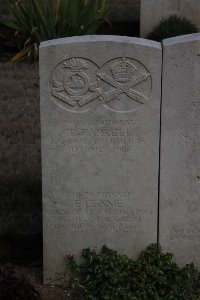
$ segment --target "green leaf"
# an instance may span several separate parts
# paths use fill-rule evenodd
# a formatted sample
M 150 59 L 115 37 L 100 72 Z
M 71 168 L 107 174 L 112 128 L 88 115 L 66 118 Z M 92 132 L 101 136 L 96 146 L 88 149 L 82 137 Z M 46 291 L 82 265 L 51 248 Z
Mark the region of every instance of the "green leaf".
M 5 25 L 18 31 L 23 39 L 23 43 L 26 44 L 28 40 L 32 46 L 33 50 L 28 51 L 24 50 L 27 56 L 35 57 L 35 55 L 38 55 L 36 49 L 41 41 L 62 37 L 76 35 L 91 34 L 95 33 L 98 28 L 107 17 L 110 11 L 105 0 L 92 0 L 88 1 L 84 0 L 22 0 L 14 2 L 10 0 L 6 0 L 8 10 L 11 16 L 11 20 L 1 20 L 0 22 Z M 20 59 L 22 57 L 17 55 Z
M 33 49 L 33 48 L 32 46 L 28 46 L 24 48 L 14 56 L 11 60 L 12 62 L 16 62 L 25 58 L 26 55 L 30 54 Z

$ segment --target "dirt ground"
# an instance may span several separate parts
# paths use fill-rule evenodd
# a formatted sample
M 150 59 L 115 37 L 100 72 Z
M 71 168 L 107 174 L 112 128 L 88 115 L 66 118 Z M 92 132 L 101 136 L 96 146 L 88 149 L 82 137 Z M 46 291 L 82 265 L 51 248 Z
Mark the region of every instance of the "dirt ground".
M 42 283 L 42 269 L 37 267 L 23 266 L 15 266 L 16 272 L 21 273 L 22 273 L 27 280 L 32 284 L 39 293 L 41 295 L 41 299 L 44 300 L 76 300 L 71 296 L 70 295 L 70 291 L 63 287 L 44 285 Z
M 0 85 L 1 89 L 0 96 L 0 186 L 0 260 L 19 259 L 25 259 L 28 261 L 37 260 L 42 257 L 42 206 L 41 187 L 40 120 L 39 97 L 39 83 L 38 64 L 22 64 L 0 63 Z

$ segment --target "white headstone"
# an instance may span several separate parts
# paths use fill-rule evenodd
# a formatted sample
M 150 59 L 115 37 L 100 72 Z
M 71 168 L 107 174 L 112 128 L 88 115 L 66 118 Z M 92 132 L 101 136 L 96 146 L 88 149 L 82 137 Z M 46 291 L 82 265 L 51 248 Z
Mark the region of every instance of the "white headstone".
M 145 37 L 149 34 L 156 25 L 158 25 L 162 18 L 166 18 L 172 15 L 176 15 L 181 17 L 185 17 L 191 21 L 195 24 L 200 28 L 200 17 L 199 19 L 200 11 L 200 1 L 196 0 L 141 0 L 140 17 L 140 36 Z
M 85 36 L 61 39 L 42 43 L 40 50 L 41 102 L 42 152 L 43 187 L 44 261 L 44 276 L 45 282 L 60 282 L 67 276 L 66 255 L 70 254 L 79 259 L 83 247 L 100 248 L 104 245 L 135 258 L 148 244 L 157 242 L 158 169 L 159 159 L 159 136 L 162 50 L 160 43 L 135 38 L 104 36 Z
M 200 113 L 200 33 L 191 35 L 168 39 L 164 41 L 163 72 L 163 84 L 161 148 L 161 184 L 160 189 L 161 193 L 160 204 L 160 242 L 164 249 L 175 254 L 176 261 L 181 265 L 188 263 L 193 262 L 200 266 L 200 224 L 199 220 L 200 214 Z

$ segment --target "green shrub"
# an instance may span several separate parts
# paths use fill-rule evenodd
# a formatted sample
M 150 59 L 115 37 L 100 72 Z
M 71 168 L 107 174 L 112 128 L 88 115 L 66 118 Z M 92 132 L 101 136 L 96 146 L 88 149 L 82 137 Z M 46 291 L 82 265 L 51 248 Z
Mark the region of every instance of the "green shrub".
M 175 15 L 162 20 L 161 21 L 158 25 L 154 27 L 153 31 L 146 37 L 149 39 L 154 40 L 160 42 L 164 39 L 181 35 L 191 34 L 192 33 L 196 33 L 199 31 L 196 25 L 195 25 L 190 21 L 185 18 L 183 18 L 179 17 Z
M 7 0 L 7 7 L 11 16 L 11 20 L 1 20 L 1 23 L 15 30 L 16 32 L 16 38 L 21 41 L 23 48 L 12 60 L 17 61 L 25 57 L 30 56 L 36 59 L 38 56 L 38 44 L 42 41 L 69 36 L 89 34 L 93 34 L 105 20 L 113 7 L 106 4 L 106 0 L 18 0 L 14 2 L 10 0 Z
M 68 256 L 69 263 L 75 277 L 71 278 L 69 284 L 72 289 L 78 292 L 79 299 L 104 300 L 166 300 L 197 300 L 200 292 L 200 274 L 193 264 L 190 264 L 181 269 L 172 260 L 173 255 L 169 253 L 163 253 L 161 248 L 158 244 L 147 246 L 147 249 L 141 253 L 138 260 L 134 261 L 126 256 L 118 254 L 116 251 L 111 250 L 104 246 L 99 254 L 89 249 L 83 250 L 83 256 L 85 259 L 85 263 L 77 264 L 72 256 Z
M 0 300 L 37 300 L 41 299 L 38 293 L 26 279 L 16 273 L 14 269 L 11 265 L 3 265 L 5 266 L 0 266 Z

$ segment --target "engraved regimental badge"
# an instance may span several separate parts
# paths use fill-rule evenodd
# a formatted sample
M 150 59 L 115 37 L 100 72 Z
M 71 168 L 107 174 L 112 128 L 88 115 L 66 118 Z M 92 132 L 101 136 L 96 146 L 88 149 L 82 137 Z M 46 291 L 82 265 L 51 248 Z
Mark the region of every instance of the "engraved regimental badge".
M 70 58 L 57 66 L 53 72 L 51 93 L 57 103 L 59 103 L 64 106 L 67 110 L 78 112 L 86 111 L 91 108 L 91 104 L 100 94 L 100 90 L 97 86 L 97 82 L 95 82 L 96 76 L 96 65 L 90 61 L 86 59 L 80 58 Z
M 104 104 L 109 108 L 118 111 L 129 111 L 138 107 L 141 105 L 146 103 L 151 90 L 151 78 L 150 74 L 147 70 L 142 64 L 135 60 L 128 58 L 118 58 L 110 61 L 105 64 L 97 74 L 102 82 L 102 92 L 101 97 Z
M 64 61 L 57 65 L 53 72 L 51 80 L 51 93 L 55 102 L 66 109 L 75 112 L 83 112 L 102 104 L 109 109 L 120 112 L 124 112 L 133 110 L 146 103 L 151 90 L 151 77 L 146 67 L 136 60 L 128 58 L 116 58 L 105 63 L 102 67 L 98 67 L 95 63 L 87 59 L 74 57 Z

